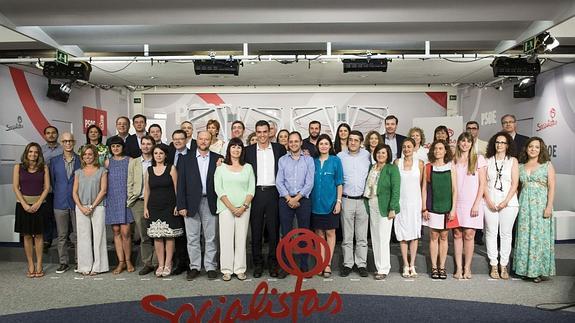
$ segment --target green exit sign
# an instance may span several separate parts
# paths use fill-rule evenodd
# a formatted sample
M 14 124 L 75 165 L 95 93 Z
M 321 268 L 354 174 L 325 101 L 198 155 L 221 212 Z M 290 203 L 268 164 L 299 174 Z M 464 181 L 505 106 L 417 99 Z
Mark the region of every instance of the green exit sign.
M 57 50 L 56 57 L 56 62 L 66 65 L 68 65 L 68 58 L 69 58 L 68 54 L 60 50 Z
M 133 100 L 135 104 L 141 104 L 141 98 L 134 98 L 134 100 Z
M 530 39 L 529 39 L 523 43 L 523 52 L 527 54 L 533 52 L 535 48 L 536 38 L 534 37 Z

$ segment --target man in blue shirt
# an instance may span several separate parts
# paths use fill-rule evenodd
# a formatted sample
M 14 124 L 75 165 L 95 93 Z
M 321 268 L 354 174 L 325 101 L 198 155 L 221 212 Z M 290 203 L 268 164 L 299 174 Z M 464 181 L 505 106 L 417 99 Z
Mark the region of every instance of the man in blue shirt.
M 302 140 L 300 132 L 294 131 L 289 134 L 288 141 L 289 152 L 280 158 L 278 162 L 278 171 L 276 181 L 276 185 L 279 195 L 279 215 L 281 232 L 284 237 L 291 231 L 294 217 L 297 217 L 298 228 L 310 229 L 311 207 L 311 202 L 309 198 L 313 188 L 315 169 L 313 158 L 308 155 L 304 155 L 301 149 L 302 145 Z M 300 260 L 300 269 L 304 272 L 308 271 L 307 255 L 298 255 Z M 278 274 L 278 278 L 285 278 L 288 274 L 282 269 Z
M 44 159 L 47 166 L 49 166 L 51 159 L 63 153 L 63 149 L 58 140 L 59 135 L 58 130 L 55 126 L 50 125 L 45 128 L 43 132 L 46 143 L 41 146 Z M 56 234 L 56 225 L 53 210 L 53 203 L 54 197 L 51 189 L 45 201 L 47 205 L 46 209 L 48 210 L 45 217 L 44 230 L 44 252 L 48 252 L 49 249 Z
M 351 273 L 353 265 L 357 265 L 360 276 L 364 277 L 368 277 L 367 264 L 367 253 L 368 249 L 367 240 L 367 236 L 369 217 L 365 206 L 363 197 L 366 181 L 371 163 L 370 157 L 370 153 L 360 147 L 363 140 L 363 134 L 356 130 L 350 132 L 348 140 L 348 151 L 342 151 L 337 155 L 342 162 L 344 177 L 342 208 L 342 216 L 341 216 L 343 236 L 342 248 L 344 260 L 343 266 L 340 276 L 346 277 Z M 354 234 L 356 244 L 354 253 Z

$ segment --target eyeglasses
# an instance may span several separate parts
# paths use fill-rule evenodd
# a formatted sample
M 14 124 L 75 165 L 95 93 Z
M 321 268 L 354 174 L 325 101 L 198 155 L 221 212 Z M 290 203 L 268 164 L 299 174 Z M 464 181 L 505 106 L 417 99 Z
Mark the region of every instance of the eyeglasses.
M 506 145 L 509 143 L 501 141 L 496 141 L 495 144 L 498 145 L 496 144 Z
M 62 144 L 71 144 L 75 142 L 75 140 L 62 140 Z

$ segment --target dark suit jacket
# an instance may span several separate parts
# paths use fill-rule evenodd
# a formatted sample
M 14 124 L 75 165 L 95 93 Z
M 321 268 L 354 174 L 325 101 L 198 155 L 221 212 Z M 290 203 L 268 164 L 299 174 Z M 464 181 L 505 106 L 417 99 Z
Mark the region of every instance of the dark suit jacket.
M 138 138 L 136 134 L 132 134 L 126 138 L 125 148 L 126 152 L 126 155 L 129 156 L 133 158 L 137 158 L 141 156 L 141 150 L 138 142 Z
M 406 137 L 402 135 L 396 133 L 395 136 L 395 143 L 397 148 L 397 152 L 395 158 L 400 158 L 401 156 L 402 150 L 402 146 L 403 142 Z M 385 132 L 381 134 L 385 144 L 385 134 L 386 134 Z
M 252 166 L 256 179 L 256 184 L 257 182 L 257 144 L 254 144 L 247 147 L 245 151 L 245 162 L 250 164 Z M 276 143 L 271 143 L 275 161 L 274 170 L 274 175 L 277 176 L 278 168 L 278 164 L 279 158 L 286 154 L 286 150 L 284 146 Z
M 176 152 L 176 150 L 173 144 L 173 142 L 171 142 L 168 147 L 168 149 L 169 153 L 167 157 L 167 161 L 172 164 L 174 163 L 175 156 Z M 197 144 L 195 139 L 192 139 L 190 147 L 187 152 L 194 151 L 194 153 L 197 149 Z
M 196 156 L 196 149 L 189 150 L 187 154 L 179 157 L 177 168 L 178 173 L 177 194 L 177 210 L 187 209 L 189 216 L 195 216 L 198 212 L 200 201 L 202 197 L 202 186 L 200 174 Z M 209 164 L 206 183 L 206 190 L 209 208 L 212 215 L 216 215 L 217 207 L 217 196 L 215 192 L 214 181 L 214 176 L 216 168 L 216 164 L 221 155 L 209 151 Z
M 518 157 L 523 149 L 529 137 L 516 133 L 515 137 L 513 141 L 515 146 L 515 153 L 514 157 Z

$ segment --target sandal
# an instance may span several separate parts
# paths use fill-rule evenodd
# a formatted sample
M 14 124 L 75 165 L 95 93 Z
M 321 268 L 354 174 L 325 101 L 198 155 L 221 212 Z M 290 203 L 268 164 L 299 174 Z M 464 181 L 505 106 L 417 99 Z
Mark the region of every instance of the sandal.
M 439 271 L 439 278 L 443 280 L 447 279 L 447 273 L 445 268 L 440 268 Z
M 410 272 L 410 270 L 408 266 L 404 266 L 403 269 L 402 277 L 404 278 L 408 278 L 411 277 Z
M 165 266 L 164 268 L 161 276 L 163 277 L 167 277 L 170 276 L 171 272 L 171 266 Z
M 491 266 L 491 269 L 490 274 L 489 274 L 492 279 L 498 279 L 500 278 L 497 266 Z
M 323 277 L 326 278 L 330 278 L 332 273 L 330 266 L 328 266 L 330 265 L 326 266 L 323 272 Z
M 164 267 L 162 266 L 158 266 L 158 267 L 155 273 L 156 277 L 161 277 L 163 273 L 164 269 Z
M 535 283 L 539 283 L 543 281 L 542 280 L 541 277 L 537 277 L 533 279 L 534 284 Z
M 39 271 L 35 272 L 34 277 L 36 278 L 40 278 L 44 276 L 45 274 L 43 270 L 43 267 L 41 267 Z
M 135 268 L 131 262 L 132 261 L 127 260 L 126 263 L 127 267 L 127 271 L 130 272 L 134 272 L 135 270 Z
M 459 280 L 463 278 L 463 275 L 461 270 L 460 269 L 456 271 L 453 275 L 454 279 L 458 279 Z
M 418 277 L 418 274 L 415 269 L 415 266 L 411 266 L 410 268 L 409 266 L 410 276 L 411 277 L 415 278 Z
M 509 278 L 509 274 L 507 270 L 507 266 L 502 266 L 501 264 L 500 269 L 500 275 L 501 279 L 508 280 Z
M 464 273 L 463 278 L 466 279 L 471 279 L 472 277 L 471 270 L 469 268 L 465 268 L 464 271 Z
M 36 274 L 37 273 L 33 272 L 27 271 L 26 276 L 26 277 L 30 278 L 34 278 Z
M 439 279 L 440 277 L 439 272 L 437 268 L 432 268 L 431 274 L 431 278 L 434 279 Z
M 124 271 L 125 268 L 126 270 L 126 262 L 124 261 L 119 261 L 119 263 L 115 269 L 114 269 L 112 273 L 115 275 L 119 274 Z

